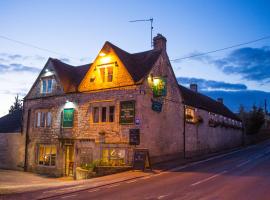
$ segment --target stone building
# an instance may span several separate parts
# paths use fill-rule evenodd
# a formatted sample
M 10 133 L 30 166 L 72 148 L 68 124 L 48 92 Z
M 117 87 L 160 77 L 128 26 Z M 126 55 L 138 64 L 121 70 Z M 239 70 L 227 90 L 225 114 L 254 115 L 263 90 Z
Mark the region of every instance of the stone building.
M 25 134 L 22 134 L 22 112 L 21 110 L 17 110 L 4 116 L 0 118 L 0 168 L 4 169 L 8 169 L 23 170 L 24 165 L 25 151 Z
M 201 107 L 198 101 L 208 97 L 193 98 L 201 95 L 179 86 L 175 76 L 166 51 L 166 38 L 159 34 L 154 38 L 154 49 L 138 53 L 129 53 L 106 41 L 93 63 L 81 66 L 71 66 L 51 57 L 47 62 L 24 100 L 24 127 L 23 131 L 26 135 L 26 162 L 27 170 L 42 173 L 52 174 L 56 176 L 73 175 L 74 169 L 82 164 L 91 162 L 98 159 L 105 165 L 132 165 L 133 148 L 145 148 L 149 150 L 152 163 L 183 157 L 184 153 L 206 153 L 239 145 L 241 141 L 241 130 L 232 128 L 234 123 L 240 125 L 240 120 L 222 104 L 208 98 L 209 102 L 203 102 Z M 215 114 L 231 121 L 231 127 L 209 127 L 208 120 L 216 118 Z M 203 122 L 198 122 L 198 117 L 203 118 Z M 210 101 L 213 108 L 207 108 Z

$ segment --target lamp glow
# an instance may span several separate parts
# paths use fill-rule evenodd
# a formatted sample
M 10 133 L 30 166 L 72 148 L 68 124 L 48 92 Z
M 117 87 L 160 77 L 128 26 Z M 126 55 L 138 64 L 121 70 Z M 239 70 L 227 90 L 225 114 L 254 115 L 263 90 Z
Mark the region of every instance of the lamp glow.
M 111 57 L 109 56 L 105 56 L 107 57 L 103 57 L 100 59 L 101 63 L 109 63 L 111 61 Z
M 102 52 L 98 55 L 102 57 L 103 57 L 107 55 L 103 52 Z
M 154 78 L 153 82 L 154 86 L 156 86 L 160 83 L 160 79 L 156 78 Z

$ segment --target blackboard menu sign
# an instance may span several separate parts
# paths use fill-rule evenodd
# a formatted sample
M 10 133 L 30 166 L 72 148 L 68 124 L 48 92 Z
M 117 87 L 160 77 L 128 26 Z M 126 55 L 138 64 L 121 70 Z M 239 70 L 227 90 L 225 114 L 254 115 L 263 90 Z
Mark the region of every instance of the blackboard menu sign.
M 162 110 L 162 103 L 157 101 L 152 101 L 152 110 L 157 112 L 161 112 Z
M 129 144 L 132 145 L 139 145 L 140 143 L 140 129 L 130 129 L 129 132 Z
M 144 171 L 146 167 L 149 167 L 151 170 L 150 158 L 148 149 L 134 149 L 133 164 L 133 170 L 140 170 Z
M 120 102 L 120 124 L 134 124 L 135 116 L 135 101 L 122 101 L 124 102 Z

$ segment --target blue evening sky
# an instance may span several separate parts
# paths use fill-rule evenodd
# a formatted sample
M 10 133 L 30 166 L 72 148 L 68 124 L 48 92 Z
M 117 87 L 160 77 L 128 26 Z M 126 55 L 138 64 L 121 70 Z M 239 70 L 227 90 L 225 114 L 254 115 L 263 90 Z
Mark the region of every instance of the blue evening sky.
M 178 58 L 225 47 L 270 35 L 270 0 L 264 0 L 168 0 L 164 1 L 142 0 L 113 0 L 109 1 L 57 0 L 36 1 L 30 0 L 25 1 L 17 0 L 2 0 L 0 4 L 0 35 L 61 53 L 61 55 L 54 54 L 19 44 L 0 38 L 0 99 L 1 103 L 0 116 L 6 114 L 15 94 L 19 93 L 21 97 L 27 93 L 38 74 L 39 70 L 43 67 L 48 57 L 55 57 L 74 65 L 91 63 L 106 40 L 129 52 L 137 52 L 150 49 L 150 26 L 149 22 L 129 23 L 128 20 L 154 18 L 154 35 L 161 32 L 167 39 L 167 49 L 170 59 Z M 270 68 L 270 39 L 232 49 L 178 62 L 171 62 L 177 77 L 196 78 L 221 82 L 245 85 L 247 90 L 255 90 L 270 91 Z

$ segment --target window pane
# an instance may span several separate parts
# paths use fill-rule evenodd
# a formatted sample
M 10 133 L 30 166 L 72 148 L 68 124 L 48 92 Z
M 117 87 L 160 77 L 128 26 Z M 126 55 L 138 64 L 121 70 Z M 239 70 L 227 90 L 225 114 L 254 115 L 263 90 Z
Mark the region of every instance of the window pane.
M 36 126 L 39 127 L 40 127 L 41 113 L 39 111 L 36 116 L 37 117 L 36 122 Z
M 115 110 L 114 112 L 115 108 L 114 106 L 110 106 L 109 109 L 109 122 L 114 122 L 114 114 Z
M 39 145 L 39 153 L 38 151 L 39 154 L 38 163 L 42 165 L 43 165 L 44 161 L 44 146 L 43 145 Z
M 63 114 L 63 127 L 73 127 L 74 110 L 73 108 L 72 108 L 70 109 L 64 109 Z
M 52 91 L 52 79 L 48 79 L 47 93 L 51 93 Z
M 42 80 L 42 93 L 46 93 L 47 84 L 46 80 Z
M 45 121 L 46 113 L 42 112 L 41 113 L 41 120 L 40 127 L 45 127 Z
M 47 115 L 46 126 L 49 127 L 51 126 L 51 122 L 52 118 L 51 112 L 48 112 Z
M 102 107 L 102 115 L 101 120 L 102 122 L 106 122 L 106 107 Z
M 101 81 L 104 82 L 105 82 L 105 68 L 100 68 L 100 73 Z
M 99 121 L 99 108 L 98 107 L 94 107 L 93 110 L 93 121 L 94 123 L 98 123 Z
M 107 68 L 108 72 L 107 71 L 108 75 L 107 82 L 112 82 L 113 80 L 113 67 L 109 67 Z
M 109 150 L 107 149 L 103 149 L 102 152 L 102 161 L 106 163 L 110 162 L 109 161 Z
M 186 108 L 185 111 L 185 117 L 187 122 L 194 122 L 195 120 L 195 115 L 194 111 L 195 113 L 194 109 L 188 108 Z

